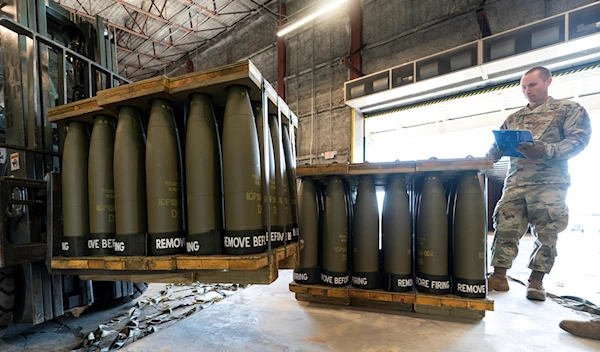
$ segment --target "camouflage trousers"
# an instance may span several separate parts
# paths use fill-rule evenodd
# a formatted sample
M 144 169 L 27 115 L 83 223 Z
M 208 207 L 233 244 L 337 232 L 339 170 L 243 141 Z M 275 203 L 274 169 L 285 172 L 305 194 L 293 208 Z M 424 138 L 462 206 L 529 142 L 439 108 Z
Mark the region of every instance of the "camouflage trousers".
M 568 208 L 565 202 L 568 186 L 564 184 L 544 184 L 504 188 L 502 196 L 496 206 L 493 216 L 495 236 L 492 248 L 492 263 L 493 267 L 511 268 L 513 261 L 517 256 L 519 242 L 529 227 L 535 239 L 534 248 L 530 258 L 528 267 L 533 270 L 550 274 L 557 252 L 556 247 L 558 234 L 566 228 L 568 223 Z

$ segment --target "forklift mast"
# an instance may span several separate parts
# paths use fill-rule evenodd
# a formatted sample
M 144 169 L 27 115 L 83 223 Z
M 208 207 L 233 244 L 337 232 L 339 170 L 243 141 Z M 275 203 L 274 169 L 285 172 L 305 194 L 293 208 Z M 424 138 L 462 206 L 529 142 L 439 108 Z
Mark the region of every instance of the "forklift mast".
M 55 228 L 57 233 L 62 233 L 62 216 L 54 210 L 60 199 L 60 158 L 67 128 L 49 122 L 47 111 L 51 107 L 94 96 L 97 91 L 130 82 L 112 72 L 117 70 L 115 31 L 104 26 L 102 18 L 97 17 L 94 24 L 68 12 L 51 0 L 3 0 L 0 4 L 0 139 L 0 263 L 0 337 L 8 322 L 37 324 L 61 315 L 68 309 L 90 304 L 107 292 L 112 299 L 134 294 L 132 283 L 113 283 L 84 281 L 75 276 L 51 275 L 48 269 L 49 255 L 47 236 L 49 229 Z

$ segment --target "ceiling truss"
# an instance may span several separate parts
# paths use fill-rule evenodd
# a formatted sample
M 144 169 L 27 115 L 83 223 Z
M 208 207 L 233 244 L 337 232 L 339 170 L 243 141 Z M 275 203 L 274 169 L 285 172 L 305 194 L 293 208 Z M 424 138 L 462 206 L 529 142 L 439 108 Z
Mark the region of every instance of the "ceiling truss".
M 83 0 L 56 0 L 62 7 L 70 12 L 89 20 L 96 20 L 96 15 L 103 17 L 105 25 L 115 28 L 111 35 L 118 50 L 118 61 L 119 73 L 132 80 L 137 80 L 153 76 L 162 72 L 185 67 L 180 61 L 190 53 L 252 14 L 265 11 L 277 17 L 276 12 L 268 7 L 275 0 L 104 0 L 97 1 Z

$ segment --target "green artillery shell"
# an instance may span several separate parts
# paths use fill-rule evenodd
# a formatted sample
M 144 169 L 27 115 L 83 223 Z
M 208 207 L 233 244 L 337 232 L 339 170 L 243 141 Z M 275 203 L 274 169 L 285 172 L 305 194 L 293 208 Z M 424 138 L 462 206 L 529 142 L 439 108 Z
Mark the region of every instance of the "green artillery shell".
M 460 178 L 456 199 L 454 217 L 453 260 L 454 266 L 453 279 L 454 293 L 461 296 L 476 298 L 486 298 L 485 257 L 486 253 L 485 238 L 487 234 L 486 227 L 486 210 L 484 196 L 478 177 L 477 172 L 465 172 Z
M 188 218 L 188 229 L 187 252 L 191 254 L 205 255 L 222 253 L 223 209 L 221 151 L 215 116 L 210 95 L 196 93 L 191 96 L 191 100 L 186 135 L 186 185 Z
M 404 175 L 396 174 L 390 176 L 387 184 L 382 213 L 382 236 L 383 264 L 384 275 L 383 276 L 383 288 L 388 291 L 401 292 L 412 290 L 413 285 L 412 262 L 412 237 L 411 216 L 409 208 L 409 202 Z
M 277 194 L 278 206 L 277 211 L 280 223 L 284 225 L 285 231 L 284 230 L 285 237 L 280 239 L 282 244 L 284 239 L 288 244 L 291 240 L 292 234 L 292 221 L 289 197 L 288 180 L 284 153 L 280 130 L 276 115 L 269 115 L 269 125 L 273 144 L 275 163 L 275 177 Z
M 88 255 L 114 255 L 114 239 L 116 230 L 115 219 L 115 205 L 114 182 L 113 166 L 115 131 L 113 119 L 109 116 L 99 115 L 94 117 L 94 123 L 90 143 L 88 173 L 89 207 L 90 221 L 90 234 L 87 241 Z
M 339 176 L 333 176 L 328 181 L 326 190 L 325 209 L 323 216 L 323 241 L 322 252 L 323 262 L 321 270 L 321 282 L 326 285 L 335 286 L 343 286 L 349 284 L 349 276 L 347 268 L 348 248 L 348 212 L 343 181 Z
M 228 91 L 225 111 L 223 133 L 223 163 L 225 206 L 225 225 L 224 252 L 228 254 L 248 254 L 265 252 L 267 246 L 262 221 L 262 177 L 260 165 L 259 145 L 255 122 L 248 94 L 248 88 L 241 85 L 233 85 L 228 87 Z
M 290 199 L 290 203 L 292 219 L 292 241 L 294 242 L 298 241 L 299 236 L 298 231 L 298 213 L 297 215 L 298 198 L 296 170 L 296 160 L 290 139 L 289 134 L 288 126 L 284 123 L 282 127 L 283 129 L 282 138 L 283 142 L 288 180 Z
M 64 145 L 62 165 L 62 184 L 63 190 L 62 194 L 63 224 L 64 228 L 62 248 L 64 256 L 81 256 L 86 254 L 86 241 L 89 231 L 88 174 L 89 138 L 87 127 L 85 123 L 77 121 L 69 122 L 68 130 Z
M 148 127 L 148 134 L 146 152 L 146 182 L 148 209 L 148 255 L 170 255 L 185 252 L 185 238 L 183 232 L 182 203 L 180 187 L 181 183 L 180 166 L 180 154 L 178 136 L 173 115 L 173 109 L 170 101 L 166 99 L 153 99 Z
M 276 247 L 283 244 L 283 236 L 284 226 L 277 215 L 277 196 L 275 176 L 275 163 L 273 145 L 270 130 L 268 124 L 263 124 L 263 111 L 260 101 L 253 104 L 253 109 L 259 143 L 261 170 L 262 175 L 261 179 L 263 211 L 263 226 L 266 235 L 268 222 L 267 221 L 268 214 L 271 226 L 271 246 Z M 264 132 L 263 125 L 267 130 L 267 135 L 266 144 L 269 161 L 268 170 L 264 170 Z M 267 184 L 267 179 L 269 187 L 269 197 L 267 198 L 266 190 Z
M 309 177 L 304 177 L 301 182 L 298 196 L 299 206 L 299 223 L 300 235 L 304 242 L 304 248 L 300 254 L 300 265 L 294 271 L 294 281 L 298 283 L 309 284 L 316 284 L 320 282 L 319 253 L 319 219 L 316 187 L 313 179 Z
M 451 293 L 450 277 L 448 273 L 448 222 L 446 210 L 446 198 L 440 173 L 432 173 L 425 176 L 422 188 L 418 222 L 418 234 L 416 246 L 417 256 L 416 286 L 419 291 L 430 293 Z
M 379 255 L 379 216 L 377 199 L 375 188 L 374 178 L 371 174 L 360 177 L 360 183 L 358 187 L 356 202 L 354 209 L 354 228 L 352 240 L 352 253 L 354 257 L 352 264 L 352 285 L 359 288 L 368 289 L 373 289 L 380 288 Z
M 115 248 L 115 254 L 122 255 L 146 255 L 147 214 L 145 166 L 145 136 L 138 110 L 131 106 L 120 106 L 115 137 L 114 160 L 115 216 L 116 223 Z

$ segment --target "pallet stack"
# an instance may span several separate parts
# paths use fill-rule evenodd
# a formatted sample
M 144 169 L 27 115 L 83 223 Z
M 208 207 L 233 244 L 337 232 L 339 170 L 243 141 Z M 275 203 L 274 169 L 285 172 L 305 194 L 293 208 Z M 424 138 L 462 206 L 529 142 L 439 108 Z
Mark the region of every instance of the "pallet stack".
M 371 273 L 353 273 L 353 265 L 357 265 L 355 255 L 360 255 L 365 243 L 361 242 L 362 248 L 354 248 L 352 243 L 348 244 L 347 270 L 338 267 L 338 275 L 348 274 L 349 280 L 338 280 L 338 285 L 326 282 L 316 283 L 304 284 L 299 276 L 289 285 L 290 291 L 294 292 L 297 300 L 303 301 L 377 308 L 388 310 L 413 311 L 438 315 L 448 315 L 473 318 L 484 318 L 486 310 L 494 310 L 494 302 L 487 297 L 487 292 L 485 288 L 487 221 L 483 220 L 479 222 L 473 238 L 481 252 L 475 254 L 475 261 L 479 260 L 476 271 L 480 279 L 477 286 L 467 278 L 472 285 L 456 284 L 463 281 L 455 276 L 460 269 L 453 267 L 452 257 L 448 259 L 447 274 L 451 286 L 437 292 L 431 287 L 419 287 L 425 280 L 419 278 L 418 269 L 433 256 L 434 250 L 423 250 L 423 240 L 418 244 L 418 232 L 427 230 L 427 227 L 419 227 L 419 213 L 424 212 L 421 208 L 423 198 L 422 189 L 425 180 L 433 175 L 442 179 L 443 185 L 440 189 L 444 217 L 437 227 L 445 232 L 441 238 L 428 238 L 429 243 L 440 241 L 448 241 L 448 256 L 452 255 L 453 248 L 454 208 L 459 181 L 465 174 L 475 178 L 475 189 L 481 181 L 481 203 L 482 209 L 478 209 L 479 217 L 486 212 L 487 196 L 485 190 L 487 182 L 485 173 L 494 167 L 491 159 L 469 157 L 462 159 L 437 159 L 383 163 L 342 164 L 300 166 L 297 170 L 298 178 L 311 178 L 316 183 L 325 183 L 341 179 L 350 186 L 349 198 L 358 200 L 357 196 L 358 184 L 363 181 L 365 175 L 372 177 L 378 191 L 384 190 L 392 175 L 401 175 L 406 182 L 407 195 L 410 209 L 410 228 L 408 235 L 413 247 L 408 253 L 409 262 L 407 276 L 408 287 L 403 290 L 399 286 L 393 287 L 384 284 L 391 278 L 385 276 L 383 264 L 386 255 L 400 256 L 408 254 L 386 252 L 386 247 L 381 248 L 383 253 L 376 253 L 370 257 L 379 257 L 379 269 L 375 266 Z M 377 278 L 377 273 L 383 273 L 381 285 L 376 289 L 364 289 L 363 285 Z M 352 218 L 349 222 L 348 242 L 356 241 L 356 234 L 350 233 L 357 219 Z M 328 254 L 319 253 L 319 261 L 323 272 L 323 256 Z M 467 286 L 475 291 L 457 292 L 457 287 L 462 290 Z M 312 242 L 306 241 L 305 246 L 314 246 L 314 236 Z M 363 276 L 369 280 L 357 280 L 357 276 Z M 308 239 L 300 227 L 301 237 Z M 357 217 L 355 205 L 352 217 Z M 320 214 L 320 222 L 326 215 Z M 299 268 L 303 268 L 302 257 Z M 323 246 L 321 237 L 318 245 Z M 327 275 L 331 275 L 330 270 L 326 270 Z M 377 234 L 373 240 L 377 242 Z M 320 233 L 320 237 L 327 235 Z
M 137 228 L 133 232 L 136 240 L 123 246 L 123 237 L 114 237 L 114 226 L 112 237 L 94 238 L 86 233 L 75 239 L 63 237 L 62 219 L 67 217 L 66 211 L 85 202 L 67 198 L 69 208 L 64 208 L 59 194 L 75 194 L 75 198 L 84 191 L 69 192 L 72 184 L 60 181 L 60 175 L 50 175 L 52 225 L 49 234 L 49 263 L 53 273 L 78 275 L 95 280 L 119 281 L 124 280 L 151 282 L 189 282 L 200 280 L 207 282 L 270 283 L 277 279 L 277 269 L 295 266 L 302 243 L 285 240 L 278 246 L 271 242 L 273 234 L 267 231 L 268 225 L 259 220 L 257 229 L 260 246 L 249 251 L 237 253 L 217 248 L 211 256 L 193 252 L 199 247 L 188 242 L 188 249 L 180 245 L 190 225 L 189 219 L 197 215 L 182 212 L 182 204 L 186 204 L 179 160 L 172 168 L 178 179 L 159 181 L 155 192 L 150 186 L 147 197 L 158 197 L 160 207 L 170 206 L 168 215 L 158 225 L 161 229 L 154 235 L 148 230 Z M 190 100 L 193 96 L 208 97 L 216 115 L 217 134 L 222 134 L 223 119 L 232 86 L 240 88 L 244 101 L 252 102 L 245 115 L 263 119 L 274 118 L 280 132 L 287 131 L 295 155 L 294 131 L 298 126 L 298 119 L 250 61 L 238 63 L 170 78 L 161 76 L 100 91 L 96 96 L 49 109 L 49 120 L 60 125 L 79 126 L 72 131 L 87 129 L 101 118 L 112 123 L 123 118 L 123 107 L 139 112 L 143 132 L 150 138 L 150 128 L 161 129 L 162 133 L 174 141 L 171 146 L 165 138 L 155 139 L 153 151 L 158 155 L 167 151 L 167 158 L 152 158 L 146 153 L 146 180 L 163 172 L 165 162 L 181 158 L 182 144 L 178 142 L 187 123 Z M 96 243 L 109 243 L 116 255 L 111 255 L 109 251 L 93 252 Z M 215 239 L 228 233 L 217 226 L 209 232 Z M 80 246 L 84 240 L 87 245 L 86 251 L 68 252 L 76 245 Z M 148 176 L 148 160 L 154 162 L 158 159 L 155 171 Z M 75 153 L 69 154 L 70 160 L 80 161 L 83 154 L 74 149 Z M 157 224 L 148 204 L 148 225 Z M 117 192 L 102 189 L 107 198 L 114 198 Z M 118 253 L 125 248 L 130 249 L 136 244 L 138 252 Z M 114 222 L 114 207 L 97 207 L 102 211 L 108 208 Z M 70 228 L 85 228 L 78 222 L 71 221 Z M 161 226 L 172 219 L 185 219 L 172 222 L 175 227 Z M 163 253 L 156 250 L 171 244 L 171 248 Z M 269 130 L 258 131 L 254 130 L 245 131 L 250 134 L 265 133 Z M 259 166 L 264 170 L 270 161 L 265 159 Z M 155 124 L 150 123 L 157 113 L 162 114 Z M 163 122 L 174 121 L 174 127 L 167 127 Z M 223 244 L 222 238 L 216 242 L 215 248 Z M 179 201 L 159 201 L 179 197 Z M 255 103 L 260 111 L 252 113 Z M 168 148 L 176 150 L 168 154 Z M 259 179 L 258 194 L 261 195 Z

